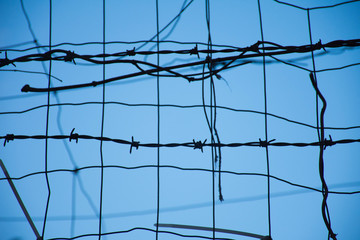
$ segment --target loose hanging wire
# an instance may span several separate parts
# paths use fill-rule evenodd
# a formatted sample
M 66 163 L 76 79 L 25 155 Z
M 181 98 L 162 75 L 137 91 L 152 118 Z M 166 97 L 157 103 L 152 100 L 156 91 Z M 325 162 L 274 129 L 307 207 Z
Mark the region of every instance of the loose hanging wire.
M 312 50 L 311 52 L 313 69 L 313 72 L 310 72 L 310 79 L 313 86 L 316 92 L 316 111 L 317 131 L 319 143 L 320 142 L 324 141 L 325 136 L 324 129 L 324 116 L 327 104 L 325 99 L 321 93 L 317 85 L 316 71 L 315 62 L 315 58 Z M 328 191 L 327 183 L 326 183 L 324 175 L 324 166 L 323 153 L 326 147 L 322 144 L 320 144 L 319 163 L 319 173 L 322 185 L 322 191 L 323 199 L 321 209 L 322 214 L 324 222 L 328 230 L 328 239 L 332 238 L 333 240 L 337 240 L 336 235 L 333 231 L 331 226 L 331 222 L 330 215 L 327 203 Z M 310 10 L 307 8 L 308 31 L 309 31 L 310 44 L 312 44 L 312 36 L 310 16 Z M 320 98 L 323 104 L 320 115 L 320 120 L 319 117 L 319 108 L 318 99 Z M 320 127 L 319 125 L 320 122 Z
M 204 108 L 204 112 L 207 124 L 209 128 L 211 136 L 211 143 L 214 144 L 213 127 L 213 96 L 212 92 L 213 84 L 210 80 L 210 122 L 205 106 L 205 78 L 203 77 L 202 81 L 202 97 Z M 215 239 L 216 233 L 215 228 L 216 230 L 216 219 L 215 196 L 215 158 L 214 154 L 215 148 L 211 145 L 211 152 L 212 159 L 211 163 L 212 169 L 212 238 Z M 205 15 L 208 35 L 207 50 L 211 50 L 212 48 L 211 32 L 210 25 L 210 0 L 205 0 Z M 206 58 L 207 60 L 207 65 L 211 75 L 212 67 L 211 61 L 212 56 L 211 53 L 208 53 Z M 203 75 L 204 76 L 205 67 L 206 63 L 204 63 L 203 70 Z

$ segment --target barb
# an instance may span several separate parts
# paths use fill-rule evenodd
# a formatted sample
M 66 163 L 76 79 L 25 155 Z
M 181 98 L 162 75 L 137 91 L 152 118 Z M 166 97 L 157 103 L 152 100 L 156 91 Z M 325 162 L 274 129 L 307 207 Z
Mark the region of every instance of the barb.
M 136 149 L 137 150 L 138 150 L 140 142 L 138 141 L 134 141 L 133 135 L 132 138 L 130 149 L 130 155 L 132 152 L 132 148 L 135 147 Z
M 192 148 L 196 149 L 200 149 L 201 151 L 202 153 L 203 151 L 203 147 L 207 140 L 206 138 L 204 141 L 204 142 L 199 141 L 195 142 L 194 138 L 193 141 L 194 147 Z

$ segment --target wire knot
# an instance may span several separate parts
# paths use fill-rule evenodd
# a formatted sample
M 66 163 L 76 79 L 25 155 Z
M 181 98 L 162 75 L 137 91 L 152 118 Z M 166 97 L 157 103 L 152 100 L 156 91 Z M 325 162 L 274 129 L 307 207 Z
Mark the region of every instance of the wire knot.
M 205 63 L 211 63 L 212 62 L 212 58 L 210 56 L 206 56 L 205 61 Z
M 78 143 L 78 139 L 79 135 L 76 133 L 74 133 L 75 128 L 73 128 L 70 134 L 69 138 L 69 142 L 71 142 L 71 140 L 76 140 L 76 143 Z
M 198 46 L 196 43 L 196 46 L 188 52 L 190 52 L 190 55 L 197 55 L 198 58 L 200 58 L 198 50 Z
M 76 63 L 74 59 L 75 58 L 75 54 L 72 50 L 72 53 L 71 51 L 67 51 L 66 54 L 65 58 L 64 56 L 64 61 L 67 62 L 73 62 L 76 66 Z
M 15 138 L 14 134 L 7 134 L 5 137 L 3 146 L 4 145 L 5 147 L 6 143 L 8 143 L 10 141 L 14 140 Z
M 323 143 L 324 145 L 324 150 L 325 150 L 327 146 L 331 146 L 335 145 L 335 144 L 332 139 L 331 135 L 329 135 L 329 140 L 325 138 Z
M 248 51 L 259 52 L 259 46 L 261 42 L 259 41 L 247 48 Z
M 277 139 L 273 139 L 269 141 L 264 140 L 266 141 L 262 141 L 260 137 L 259 140 L 259 147 L 266 147 L 272 142 L 276 140 Z
M 140 142 L 141 141 L 134 141 L 134 139 L 132 135 L 132 140 L 130 148 L 130 155 L 132 152 L 132 148 L 135 147 L 136 149 L 137 150 L 138 150 Z
M 94 81 L 92 81 L 91 84 L 94 88 L 95 87 L 98 85 L 98 82 Z
M 135 48 L 135 47 L 131 50 L 126 50 L 126 54 L 129 56 L 135 56 L 136 55 Z
M 194 138 L 193 140 L 194 148 L 192 149 L 200 149 L 202 153 L 203 151 L 203 146 L 206 142 L 207 140 L 206 138 L 204 142 L 199 141 L 195 142 Z
M 51 60 L 51 55 L 53 54 L 49 51 L 44 53 L 43 52 L 44 60 Z

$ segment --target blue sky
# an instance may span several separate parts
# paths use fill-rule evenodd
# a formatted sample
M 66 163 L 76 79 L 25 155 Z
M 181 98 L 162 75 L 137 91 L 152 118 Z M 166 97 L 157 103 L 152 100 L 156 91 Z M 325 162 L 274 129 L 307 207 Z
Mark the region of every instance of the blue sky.
M 213 191 L 216 197 L 215 227 L 265 235 L 269 235 L 266 148 L 243 146 L 234 148 L 222 147 L 221 183 L 224 202 L 218 200 L 218 172 L 215 176 L 215 189 L 211 171 L 184 171 L 174 167 L 212 169 L 211 147 L 204 147 L 203 151 L 186 147 L 160 148 L 160 207 L 159 223 L 213 227 Z M 44 232 L 45 239 L 64 239 L 87 234 L 97 234 L 99 226 L 100 186 L 100 167 L 93 167 L 74 172 L 58 171 L 48 174 L 51 192 L 47 219 L 44 231 L 44 217 L 48 192 L 45 174 L 37 174 L 13 181 L 39 232 Z M 129 145 L 104 141 L 102 148 L 104 164 L 102 210 L 102 233 L 123 231 L 138 227 L 153 229 L 157 219 L 157 149 L 142 147 L 129 153 Z M 214 78 L 217 105 L 216 126 L 222 143 L 237 143 L 254 142 L 265 139 L 264 104 L 264 85 L 262 57 L 247 59 L 253 62 L 220 72 L 221 79 Z M 316 94 L 309 77 L 309 71 L 290 66 L 266 56 L 267 111 L 268 139 L 277 142 L 318 142 L 317 129 L 279 119 L 278 116 L 316 127 Z M 104 137 L 156 144 L 158 136 L 157 81 L 156 76 L 145 75 L 106 84 L 104 126 Z M 0 68 L 0 135 L 46 135 L 47 93 L 25 93 L 20 90 L 26 83 L 32 87 L 47 88 L 48 77 L 42 73 L 49 70 L 49 62 L 30 61 Z M 359 65 L 331 71 L 321 70 L 359 63 L 359 47 L 343 48 L 314 51 L 318 86 L 328 103 L 324 118 L 326 127 L 341 128 L 360 125 L 359 105 L 360 101 Z M 160 138 L 160 143 L 179 143 L 212 140 L 202 105 L 202 81 L 188 83 L 184 78 L 160 77 Z M 270 179 L 270 207 L 271 231 L 273 239 L 327 239 L 328 235 L 321 213 L 322 193 L 290 185 L 275 179 Z M 102 54 L 103 28 L 102 1 L 80 1 L 52 1 L 52 44 L 98 42 L 79 46 L 65 44 L 52 48 L 72 51 L 80 55 Z M 50 107 L 48 135 L 69 135 L 71 131 L 82 135 L 101 136 L 103 87 L 97 86 L 50 93 L 50 104 L 64 104 Z M 118 41 L 106 46 L 106 53 L 124 52 L 139 47 L 156 34 L 156 2 L 143 0 L 127 1 L 106 0 L 106 42 Z M 250 47 L 261 39 L 258 2 L 254 0 L 229 1 L 210 1 L 211 39 L 215 49 Z M 208 32 L 206 24 L 205 1 L 159 0 L 159 28 L 163 28 L 177 15 L 183 6 L 189 4 L 178 19 L 160 35 L 160 39 L 188 43 L 160 42 L 160 50 L 191 50 L 197 42 L 199 50 L 207 50 Z M 310 43 L 307 11 L 270 0 L 261 0 L 261 9 L 264 40 L 285 46 L 302 46 Z M 270 175 L 301 185 L 321 189 L 319 173 L 319 147 L 268 146 Z M 312 39 L 313 43 L 360 38 L 360 2 L 354 2 L 331 8 L 309 10 Z M 327 147 L 324 152 L 325 176 L 330 191 L 350 192 L 360 190 L 359 142 Z M 37 53 L 37 49 L 18 51 L 13 50 L 35 47 L 20 1 L 0 1 L 0 13 L 2 17 L 0 46 L 2 59 L 12 59 L 29 54 Z M 71 170 L 79 167 L 100 166 L 100 141 L 83 139 L 77 141 L 49 139 L 47 152 L 48 170 Z M 12 178 L 45 171 L 45 140 L 28 139 L 24 140 L 15 139 L 0 148 L 0 156 Z M 332 226 L 339 239 L 355 239 L 360 233 L 360 194 L 329 194 L 328 203 Z M 34 239 L 34 235 L 2 173 L 0 173 L 0 228 L 2 240 Z M 103 80 L 103 66 L 76 59 L 76 64 L 62 61 L 52 61 L 52 86 L 64 86 Z M 32 29 L 41 47 L 41 54 L 48 50 L 49 38 L 49 1 L 23 1 Z M 162 67 L 204 60 L 207 54 L 201 53 L 198 60 L 196 55 L 160 54 L 160 63 Z M 311 52 L 276 56 L 281 60 L 289 62 L 313 71 Z M 131 64 L 117 63 L 106 65 L 105 78 L 115 77 L 139 71 Z M 335 140 L 360 138 L 360 127 L 347 130 L 325 129 L 325 138 Z M 113 234 L 101 239 L 155 239 L 155 233 L 147 230 L 135 230 L 129 233 Z M 342 1 L 292 1 L 287 2 L 305 8 L 336 4 Z M 212 237 L 212 233 L 196 230 L 158 228 L 183 234 Z M 154 54 L 147 57 L 140 55 L 124 57 L 156 64 L 158 58 Z M 202 73 L 202 66 L 178 70 L 181 74 Z M 205 104 L 210 105 L 210 82 L 205 79 Z M 247 239 L 252 238 L 220 233 L 215 233 L 218 238 Z M 141 50 L 156 51 L 156 43 L 150 41 Z M 158 239 L 180 239 L 181 237 L 160 233 Z M 215 53 L 213 58 L 235 55 L 239 53 Z M 40 106 L 25 113 L 13 113 Z M 98 237 L 82 237 L 81 239 L 95 239 Z M 181 109 L 175 105 L 188 106 Z

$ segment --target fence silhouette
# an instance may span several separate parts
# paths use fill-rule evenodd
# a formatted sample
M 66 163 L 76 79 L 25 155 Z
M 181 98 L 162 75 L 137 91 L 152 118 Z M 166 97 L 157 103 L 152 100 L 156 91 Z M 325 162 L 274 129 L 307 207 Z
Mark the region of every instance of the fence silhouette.
M 0 118 L 3 126 L 0 134 L 3 144 L 0 155 L 3 174 L 0 179 L 2 195 L 0 225 L 6 239 L 232 239 L 301 239 L 305 237 L 327 239 L 353 238 L 359 231 L 356 225 L 360 180 L 357 173 L 360 133 L 358 108 L 359 38 L 357 11 L 360 7 L 359 1 L 336 2 L 331 5 L 302 6 L 276 0 L 221 3 L 207 0 L 201 1 L 148 2 L 116 3 L 109 1 L 92 1 L 93 7 L 81 2 L 68 4 L 51 1 L 36 6 L 22 0 L 4 7 L 15 20 L 9 23 L 9 32 L 27 31 L 30 36 L 6 36 L 1 48 L 0 71 L 2 81 Z

